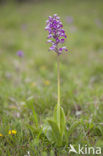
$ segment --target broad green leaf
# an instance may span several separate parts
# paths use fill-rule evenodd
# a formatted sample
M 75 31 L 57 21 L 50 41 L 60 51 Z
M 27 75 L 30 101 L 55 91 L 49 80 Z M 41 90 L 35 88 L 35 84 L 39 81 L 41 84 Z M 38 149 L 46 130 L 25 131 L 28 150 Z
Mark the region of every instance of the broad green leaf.
M 51 143 L 54 143 L 55 141 L 55 137 L 53 133 L 52 129 L 50 125 L 44 125 L 43 127 L 43 131 L 45 135 Z
M 66 125 L 65 115 L 64 111 L 62 107 L 60 107 L 60 130 L 61 136 L 63 136 Z M 58 113 L 57 109 L 58 111 L 58 107 L 57 104 L 54 110 L 54 119 L 57 124 L 58 124 Z
M 62 107 L 60 107 L 60 131 L 62 138 L 66 127 L 66 122 L 65 115 L 64 111 Z
M 61 145 L 62 141 L 62 139 L 58 126 L 56 122 L 52 120 L 48 120 L 48 122 L 52 129 L 53 135 L 55 139 L 55 142 L 59 145 Z

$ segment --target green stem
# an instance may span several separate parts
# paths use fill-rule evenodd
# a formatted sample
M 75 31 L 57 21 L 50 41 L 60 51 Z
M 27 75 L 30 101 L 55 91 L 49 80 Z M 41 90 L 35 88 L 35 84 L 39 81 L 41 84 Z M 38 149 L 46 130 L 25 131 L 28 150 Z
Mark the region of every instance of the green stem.
M 58 96 L 57 109 L 57 119 L 59 128 L 60 130 L 60 66 L 59 55 L 57 55 L 57 73 L 58 87 Z
M 57 77 L 58 81 L 58 106 L 60 106 L 60 66 L 59 59 L 59 55 L 57 55 L 57 67 L 58 79 Z

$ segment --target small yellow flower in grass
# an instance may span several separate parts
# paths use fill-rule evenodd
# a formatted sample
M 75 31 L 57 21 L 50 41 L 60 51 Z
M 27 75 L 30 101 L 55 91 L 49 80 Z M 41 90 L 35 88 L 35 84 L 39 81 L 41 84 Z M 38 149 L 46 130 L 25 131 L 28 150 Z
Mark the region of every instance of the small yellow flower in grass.
M 44 83 L 46 85 L 50 85 L 50 81 L 49 80 L 45 80 Z
M 34 82 L 32 82 L 31 86 L 34 87 L 36 86 L 36 83 Z
M 0 137 L 2 137 L 3 136 L 0 132 Z
M 9 130 L 9 134 L 16 134 L 18 132 L 15 130 Z
M 39 68 L 42 70 L 46 70 L 46 65 L 45 67 L 44 65 Z

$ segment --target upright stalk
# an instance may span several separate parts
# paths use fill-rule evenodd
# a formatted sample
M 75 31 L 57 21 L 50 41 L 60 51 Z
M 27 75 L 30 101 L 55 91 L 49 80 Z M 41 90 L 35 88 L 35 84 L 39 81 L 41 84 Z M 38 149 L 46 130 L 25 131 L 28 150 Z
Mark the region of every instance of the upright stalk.
M 58 82 L 58 106 L 60 106 L 60 66 L 59 55 L 57 55 L 57 68 L 58 78 L 57 76 Z
M 57 54 L 57 74 L 58 88 L 58 96 L 57 109 L 57 119 L 59 128 L 60 130 L 60 59 L 59 61 L 60 57 L 59 59 L 59 54 Z

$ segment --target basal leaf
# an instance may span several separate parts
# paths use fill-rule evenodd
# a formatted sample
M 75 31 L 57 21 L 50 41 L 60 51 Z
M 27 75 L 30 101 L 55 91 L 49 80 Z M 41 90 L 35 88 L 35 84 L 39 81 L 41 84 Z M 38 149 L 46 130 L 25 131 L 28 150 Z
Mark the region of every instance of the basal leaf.
M 48 140 L 52 143 L 56 142 L 55 141 L 55 137 L 53 133 L 52 129 L 50 125 L 44 125 L 43 130 L 44 133 Z
M 66 124 L 65 115 L 64 111 L 62 107 L 59 108 L 60 110 L 60 132 L 62 137 L 65 129 Z M 59 126 L 58 122 L 58 107 L 57 104 L 54 110 L 54 120 Z
M 56 122 L 52 120 L 48 120 L 48 122 L 52 129 L 53 134 L 55 141 L 58 145 L 61 145 L 62 141 L 62 139 L 58 126 Z
M 62 107 L 60 107 L 60 131 L 62 138 L 66 127 L 66 122 L 65 115 L 64 111 Z

